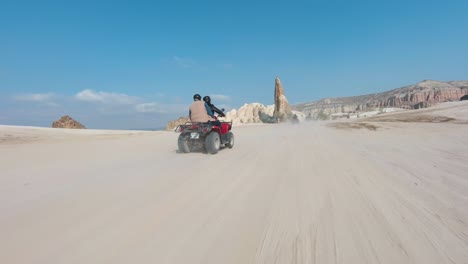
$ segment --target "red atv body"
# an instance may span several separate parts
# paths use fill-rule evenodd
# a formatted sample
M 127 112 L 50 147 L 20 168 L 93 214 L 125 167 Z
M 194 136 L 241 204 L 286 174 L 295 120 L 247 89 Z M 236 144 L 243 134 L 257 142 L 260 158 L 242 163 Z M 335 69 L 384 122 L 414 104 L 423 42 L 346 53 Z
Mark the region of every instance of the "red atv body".
M 232 126 L 232 122 L 221 122 L 221 127 L 220 127 L 209 122 L 207 123 L 197 123 L 187 122 L 186 124 L 178 126 L 174 131 L 180 133 L 178 140 L 178 150 L 182 153 L 188 153 L 195 150 L 205 150 L 210 154 L 216 154 L 220 149 L 225 147 L 232 148 L 234 145 L 234 135 L 231 131 Z

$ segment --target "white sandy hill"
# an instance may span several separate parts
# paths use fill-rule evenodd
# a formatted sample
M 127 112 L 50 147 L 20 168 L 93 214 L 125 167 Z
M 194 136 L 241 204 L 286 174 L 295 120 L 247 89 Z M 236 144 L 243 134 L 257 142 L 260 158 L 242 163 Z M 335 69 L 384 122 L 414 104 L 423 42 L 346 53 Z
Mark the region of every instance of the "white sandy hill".
M 347 120 L 344 126 L 330 127 L 331 122 L 234 126 L 236 144 L 233 149 L 224 149 L 214 156 L 200 153 L 176 154 L 177 133 L 171 132 L 87 132 L 0 126 L 0 137 L 17 139 L 0 141 L 0 263 L 281 263 L 465 263 L 468 259 L 468 141 L 467 102 L 458 102 L 413 112 L 384 114 L 384 119 Z M 25 135 L 38 138 L 33 141 L 20 141 Z M 374 125 L 376 130 L 366 129 Z

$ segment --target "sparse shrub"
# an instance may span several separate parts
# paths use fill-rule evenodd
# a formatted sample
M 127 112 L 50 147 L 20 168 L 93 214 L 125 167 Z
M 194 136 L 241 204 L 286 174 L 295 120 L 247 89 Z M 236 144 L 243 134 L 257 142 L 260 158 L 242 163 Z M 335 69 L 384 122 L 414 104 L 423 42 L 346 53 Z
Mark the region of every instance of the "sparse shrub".
M 320 110 L 317 114 L 317 119 L 320 120 L 329 120 L 329 115 L 328 115 L 322 110 Z

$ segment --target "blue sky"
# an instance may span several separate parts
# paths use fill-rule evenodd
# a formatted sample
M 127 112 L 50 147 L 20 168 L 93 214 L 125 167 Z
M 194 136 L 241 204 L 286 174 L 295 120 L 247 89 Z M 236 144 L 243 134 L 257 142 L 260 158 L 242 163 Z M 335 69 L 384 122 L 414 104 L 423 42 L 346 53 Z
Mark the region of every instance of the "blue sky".
M 357 95 L 379 92 L 429 79 L 446 81 L 468 79 L 468 1 L 196 1 L 0 1 L 0 124 L 47 126 L 66 113 L 91 128 L 125 129 L 162 127 L 170 120 L 186 114 L 193 94 L 212 95 L 214 103 L 228 109 L 237 108 L 245 103 L 258 102 L 268 105 L 273 103 L 274 79 L 278 75 L 283 82 L 288 100 L 293 104 L 331 97 Z

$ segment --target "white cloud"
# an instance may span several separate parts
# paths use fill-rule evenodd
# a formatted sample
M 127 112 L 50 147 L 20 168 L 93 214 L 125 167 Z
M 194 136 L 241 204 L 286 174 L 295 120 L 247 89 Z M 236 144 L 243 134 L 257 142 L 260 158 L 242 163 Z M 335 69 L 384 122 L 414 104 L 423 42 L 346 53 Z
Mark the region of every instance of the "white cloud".
M 75 95 L 75 98 L 82 101 L 95 102 L 107 103 L 112 104 L 132 104 L 137 102 L 139 98 L 120 93 L 115 93 L 101 92 L 103 91 L 98 92 L 88 89 L 87 89 L 80 92 Z
M 221 101 L 230 101 L 231 99 L 231 97 L 226 95 L 214 94 L 212 95 L 210 95 L 210 97 L 212 100 Z
M 55 97 L 55 94 L 51 93 L 42 93 L 44 94 L 38 93 L 30 93 L 28 94 L 24 94 L 16 95 L 14 98 L 15 100 L 20 101 L 39 102 L 45 102 L 49 101 Z

